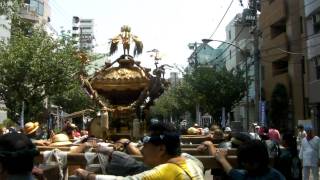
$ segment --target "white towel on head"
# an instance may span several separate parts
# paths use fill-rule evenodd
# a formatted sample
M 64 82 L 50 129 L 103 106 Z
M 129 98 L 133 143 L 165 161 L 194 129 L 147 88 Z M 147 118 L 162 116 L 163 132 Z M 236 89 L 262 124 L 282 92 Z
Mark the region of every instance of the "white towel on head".
M 44 163 L 49 164 L 53 163 L 57 163 L 57 164 L 59 168 L 59 180 L 62 180 L 67 178 L 68 176 L 68 171 L 64 171 L 64 170 L 67 166 L 67 152 L 64 152 L 58 149 L 55 149 L 51 151 L 44 151 L 43 155 L 44 157 Z
M 98 167 L 98 165 L 101 169 L 101 172 L 104 174 L 106 174 L 106 167 L 109 161 L 109 160 L 108 156 L 106 156 L 103 154 L 99 153 L 85 152 L 85 154 L 84 155 L 87 162 L 87 164 L 86 169 L 88 170 L 92 167 Z M 94 160 L 98 157 L 99 164 L 94 164 Z

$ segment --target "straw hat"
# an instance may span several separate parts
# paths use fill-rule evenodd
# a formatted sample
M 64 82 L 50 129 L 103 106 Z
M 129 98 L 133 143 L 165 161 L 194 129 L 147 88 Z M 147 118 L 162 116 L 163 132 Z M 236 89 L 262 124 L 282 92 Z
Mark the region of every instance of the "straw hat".
M 31 134 L 36 131 L 39 127 L 39 123 L 37 122 L 29 122 L 25 124 L 24 129 L 23 128 L 24 133 L 28 135 Z
M 188 134 L 193 135 L 199 134 L 200 132 L 197 128 L 193 127 L 191 127 L 187 130 Z
M 77 128 L 77 126 L 73 123 L 71 123 L 70 126 L 72 128 Z
M 51 142 L 50 146 L 64 146 L 71 145 L 72 143 L 69 139 L 69 137 L 67 135 L 63 134 L 57 134 L 53 136 L 51 140 L 52 140 L 52 144 Z

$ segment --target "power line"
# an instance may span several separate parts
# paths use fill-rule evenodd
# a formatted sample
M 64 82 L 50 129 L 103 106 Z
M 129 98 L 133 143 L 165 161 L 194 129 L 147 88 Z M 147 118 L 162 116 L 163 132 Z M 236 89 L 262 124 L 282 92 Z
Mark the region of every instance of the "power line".
M 225 17 L 229 10 L 230 10 L 231 6 L 232 5 L 234 0 L 232 0 L 229 5 L 221 19 L 213 32 L 210 36 L 209 39 L 211 39 L 214 35 L 220 26 Z M 201 51 L 204 47 L 202 42 L 199 47 L 197 47 L 197 43 L 195 43 L 196 48 L 195 49 L 190 56 L 190 57 L 195 56 L 197 56 L 197 53 Z M 196 58 L 198 57 L 194 57 Z
M 68 13 L 67 13 L 63 10 L 57 7 L 57 4 L 54 4 L 57 2 L 53 1 L 50 1 L 54 11 L 61 15 L 63 17 L 68 17 Z M 68 24 L 72 22 L 69 22 L 64 18 L 61 19 L 65 22 L 64 23 Z
M 240 35 L 243 30 L 245 27 L 246 26 L 242 26 L 241 30 L 240 30 L 233 40 L 232 39 L 231 43 L 235 42 Z M 231 45 L 232 44 L 228 44 L 228 45 L 223 52 L 222 52 L 215 58 L 217 59 L 221 56 L 228 50 Z
M 265 58 L 272 57 L 284 54 L 300 55 L 304 55 L 302 54 L 297 54 L 299 53 L 293 54 L 290 52 L 283 52 L 283 51 L 281 52 L 272 54 L 263 56 L 261 56 L 261 58 Z M 228 61 L 229 61 L 234 57 L 237 55 L 237 51 L 233 51 L 231 54 L 233 55 L 229 58 L 227 57 L 230 55 L 227 55 L 222 58 L 222 62 L 225 63 Z M 317 44 L 309 46 L 307 46 L 301 49 L 302 51 L 312 47 L 316 47 L 320 46 L 320 43 Z M 264 60 L 261 59 L 261 61 L 268 63 L 273 63 L 265 60 Z M 288 63 L 291 64 L 300 64 L 298 63 Z M 275 48 L 273 49 L 277 49 L 279 48 Z
M 213 32 L 210 36 L 209 39 L 211 39 L 214 35 L 220 26 L 226 15 L 231 7 L 231 5 L 232 5 L 234 0 L 232 0 L 227 9 L 222 17 L 220 21 Z
M 294 39 L 290 41 L 282 43 L 278 45 L 269 47 L 267 48 L 261 49 L 261 51 L 265 51 L 274 49 L 275 48 L 281 48 L 282 45 L 287 45 L 291 43 L 292 45 L 294 41 L 295 42 L 300 42 L 306 40 L 312 39 L 317 37 L 320 36 L 320 34 L 311 34 L 313 35 L 308 35 Z M 310 37 L 312 38 L 309 38 Z

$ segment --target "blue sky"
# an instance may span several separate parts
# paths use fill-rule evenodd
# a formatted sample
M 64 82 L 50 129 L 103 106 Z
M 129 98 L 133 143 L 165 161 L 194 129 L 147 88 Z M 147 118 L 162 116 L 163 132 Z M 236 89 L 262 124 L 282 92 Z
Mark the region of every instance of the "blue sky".
M 200 42 L 204 38 L 209 38 L 232 0 L 50 0 L 51 12 L 51 25 L 59 32 L 62 26 L 66 30 L 70 30 L 72 23 L 72 16 L 78 16 L 81 18 L 91 18 L 95 20 L 95 27 L 96 46 L 95 51 L 104 53 L 108 52 L 108 40 L 118 34 L 122 25 L 131 25 L 132 33 L 140 37 L 144 44 L 144 52 L 156 48 L 163 54 L 162 64 L 177 64 L 185 67 L 187 64 L 187 59 L 191 53 L 187 46 L 190 42 Z M 220 27 L 213 37 L 213 39 L 225 40 L 225 27 L 236 14 L 242 12 L 239 0 L 235 0 Z M 153 67 L 153 62 L 149 54 L 145 53 L 137 58 L 144 66 Z M 118 55 L 111 56 L 111 60 L 117 59 Z M 218 44 L 211 43 L 212 47 Z

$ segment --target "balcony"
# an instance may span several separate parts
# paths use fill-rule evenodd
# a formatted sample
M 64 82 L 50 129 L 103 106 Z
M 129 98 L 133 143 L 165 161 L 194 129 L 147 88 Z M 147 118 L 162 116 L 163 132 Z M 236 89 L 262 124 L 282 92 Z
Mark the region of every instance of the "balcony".
M 282 84 L 288 88 L 289 86 L 289 74 L 287 73 L 282 73 L 284 74 L 277 75 L 273 77 L 273 86 L 272 90 L 275 86 L 275 85 L 279 83 Z
M 308 17 L 318 10 L 320 7 L 320 1 L 318 0 L 304 0 L 305 13 L 305 17 Z
M 288 50 L 288 39 L 286 33 L 281 33 L 281 34 L 272 39 L 266 40 L 262 46 L 261 54 L 262 52 L 262 58 L 266 61 L 272 62 L 277 60 L 282 59 L 288 56 L 288 54 L 281 51 L 279 48 L 283 50 Z
M 261 27 L 264 28 L 268 26 L 270 26 L 284 20 L 287 17 L 286 12 L 286 2 L 283 0 L 275 0 L 271 2 L 267 1 L 262 2 L 262 10 L 260 18 L 261 22 Z
M 34 22 L 38 22 L 39 20 L 39 16 L 38 16 L 36 11 L 33 9 L 29 7 L 31 6 L 27 4 L 23 4 L 25 5 L 20 9 L 19 15 L 24 19 L 30 20 L 30 21 Z
M 308 58 L 311 59 L 316 56 L 320 55 L 320 44 L 319 46 L 320 38 L 320 34 L 314 34 L 314 35 L 310 37 L 307 41 L 307 46 Z

